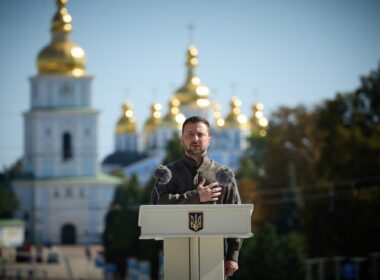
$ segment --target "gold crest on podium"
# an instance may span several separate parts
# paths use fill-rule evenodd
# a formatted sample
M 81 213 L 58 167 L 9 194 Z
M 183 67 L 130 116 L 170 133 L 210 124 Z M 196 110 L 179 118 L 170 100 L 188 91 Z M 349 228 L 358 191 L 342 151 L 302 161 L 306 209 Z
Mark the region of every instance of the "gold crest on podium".
M 189 215 L 189 229 L 195 232 L 196 232 L 203 229 L 203 213 L 201 212 L 190 212 Z

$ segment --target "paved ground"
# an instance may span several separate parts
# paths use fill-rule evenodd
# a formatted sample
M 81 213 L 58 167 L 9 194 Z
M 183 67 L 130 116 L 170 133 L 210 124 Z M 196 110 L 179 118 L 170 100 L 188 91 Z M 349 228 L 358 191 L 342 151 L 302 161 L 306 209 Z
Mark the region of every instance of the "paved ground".
M 59 259 L 59 263 L 47 263 L 48 251 L 45 247 L 43 250 L 43 262 L 40 263 L 36 262 L 35 255 L 35 248 L 32 248 L 33 261 L 26 263 L 22 263 L 16 262 L 16 253 L 14 249 L 2 249 L 2 261 L 0 264 L 0 279 L 13 279 L 22 280 L 26 279 L 63 280 L 92 280 L 103 279 L 103 274 L 101 269 L 95 266 L 95 255 L 103 249 L 99 246 L 90 246 L 91 258 L 86 257 L 85 247 L 81 246 L 54 246 L 52 250 L 58 253 Z

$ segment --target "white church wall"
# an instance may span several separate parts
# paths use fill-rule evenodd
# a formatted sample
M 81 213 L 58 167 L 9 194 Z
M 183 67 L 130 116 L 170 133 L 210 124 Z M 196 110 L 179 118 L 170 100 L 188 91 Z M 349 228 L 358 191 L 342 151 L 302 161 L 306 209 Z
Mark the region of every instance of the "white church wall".
M 125 177 L 130 178 L 133 174 L 137 175 L 142 186 L 145 187 L 153 173 L 154 168 L 162 162 L 164 158 L 164 153 L 160 153 L 139 161 L 126 167 L 123 169 L 123 173 Z

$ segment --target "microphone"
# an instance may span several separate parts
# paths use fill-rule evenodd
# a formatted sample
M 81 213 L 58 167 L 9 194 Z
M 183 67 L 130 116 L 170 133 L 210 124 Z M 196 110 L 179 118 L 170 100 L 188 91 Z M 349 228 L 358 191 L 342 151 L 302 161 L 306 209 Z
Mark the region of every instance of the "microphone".
M 160 165 L 156 167 L 154 171 L 153 176 L 155 180 L 158 184 L 166 184 L 170 181 L 172 177 L 172 173 L 170 169 L 167 167 L 163 165 Z
M 216 181 L 221 187 L 226 186 L 233 180 L 234 176 L 234 174 L 231 169 L 225 166 L 223 166 L 216 172 L 215 177 Z M 216 201 L 214 201 L 213 204 L 216 204 Z
M 225 166 L 223 166 L 216 172 L 215 176 L 216 180 L 220 186 L 226 186 L 234 178 L 234 174 L 230 168 Z
M 160 196 L 157 188 L 158 184 L 166 184 L 170 181 L 172 177 L 172 173 L 170 169 L 167 167 L 163 165 L 160 165 L 156 167 L 153 173 L 153 176 L 156 182 L 155 181 L 154 189 L 157 195 L 156 201 L 156 205 L 158 204 L 159 198 Z

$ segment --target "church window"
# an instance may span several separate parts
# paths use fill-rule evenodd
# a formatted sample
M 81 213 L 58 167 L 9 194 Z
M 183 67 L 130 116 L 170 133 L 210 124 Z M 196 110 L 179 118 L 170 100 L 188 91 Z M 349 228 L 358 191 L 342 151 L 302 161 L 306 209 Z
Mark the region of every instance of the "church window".
M 38 106 L 38 94 L 36 86 L 33 83 L 32 90 L 32 106 L 34 107 Z
M 72 193 L 72 189 L 70 188 L 66 188 L 66 197 L 70 198 L 70 196 L 71 198 L 73 194 Z
M 59 198 L 59 192 L 60 191 L 56 190 L 54 192 L 54 198 Z
M 62 94 L 70 94 L 72 91 L 72 87 L 67 83 L 65 83 L 61 88 L 61 90 L 60 88 Z
M 68 160 L 72 158 L 73 156 L 72 138 L 70 133 L 66 132 L 63 135 L 62 155 L 64 161 L 65 160 Z
M 80 198 L 84 198 L 85 195 L 84 190 L 85 189 L 80 189 L 80 194 L 79 192 Z

